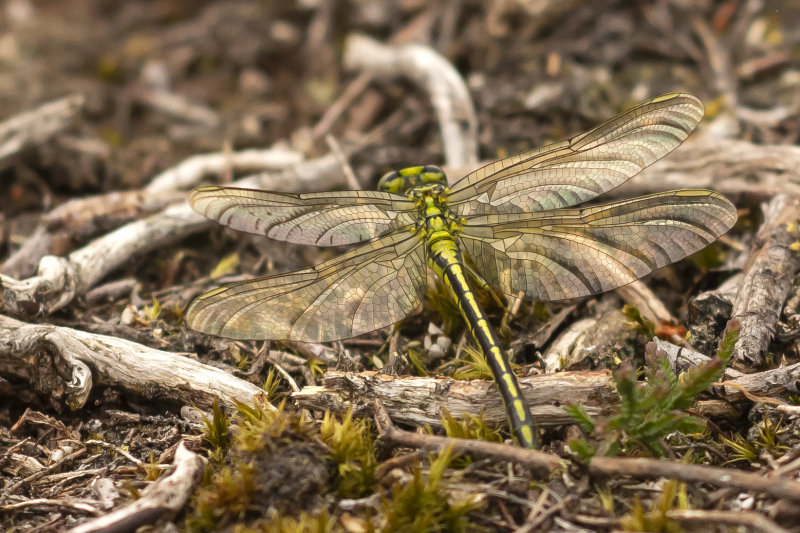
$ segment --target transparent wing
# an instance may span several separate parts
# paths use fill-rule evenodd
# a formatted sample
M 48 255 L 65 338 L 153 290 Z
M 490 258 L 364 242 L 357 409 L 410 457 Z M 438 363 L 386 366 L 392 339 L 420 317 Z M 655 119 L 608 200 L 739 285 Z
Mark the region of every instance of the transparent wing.
M 221 287 L 202 294 L 191 303 L 186 312 L 187 324 L 193 329 L 215 335 L 236 339 L 267 339 L 321 342 L 357 336 L 396 323 L 420 308 L 426 285 L 427 270 L 424 254 L 424 243 L 408 232 L 386 236 L 311 268 L 289 273 L 258 278 Z
M 416 215 L 413 204 L 401 196 L 375 191 L 348 191 L 304 194 L 288 194 L 257 190 L 226 187 L 209 186 L 195 189 L 190 193 L 189 202 L 194 210 L 206 217 L 237 230 L 264 235 L 279 240 L 300 244 L 310 244 L 320 246 L 336 246 L 369 240 L 393 230 L 414 223 Z
M 672 93 L 649 100 L 585 133 L 568 140 L 524 152 L 490 164 L 469 174 L 453 185 L 449 199 L 450 209 L 462 216 L 481 214 L 526 212 L 560 208 L 579 204 L 618 186 L 677 147 L 689 134 L 703 116 L 703 104 L 691 95 Z
M 705 190 L 678 190 L 580 209 L 559 209 L 526 214 L 508 214 L 477 216 L 470 219 L 460 235 L 461 243 L 479 273 L 491 284 L 509 295 L 517 295 L 522 291 L 528 299 L 543 300 L 569 299 L 602 292 L 627 284 L 653 271 L 702 249 L 730 229 L 737 219 L 735 207 L 720 194 Z

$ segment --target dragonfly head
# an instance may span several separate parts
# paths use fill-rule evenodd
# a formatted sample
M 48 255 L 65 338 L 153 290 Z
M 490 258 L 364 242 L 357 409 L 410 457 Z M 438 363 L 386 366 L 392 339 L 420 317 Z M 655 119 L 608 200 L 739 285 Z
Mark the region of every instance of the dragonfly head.
M 398 194 L 403 194 L 415 187 L 439 184 L 443 186 L 447 185 L 446 176 L 440 167 L 431 165 L 410 167 L 386 173 L 380 180 L 378 184 L 378 190 Z

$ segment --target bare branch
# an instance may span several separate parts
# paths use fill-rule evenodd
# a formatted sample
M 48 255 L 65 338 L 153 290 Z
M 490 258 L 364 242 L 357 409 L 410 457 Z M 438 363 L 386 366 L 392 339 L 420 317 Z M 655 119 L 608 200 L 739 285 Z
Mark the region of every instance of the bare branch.
M 734 303 L 731 320 L 738 320 L 740 324 L 739 337 L 734 349 L 734 360 L 756 366 L 761 364 L 771 341 L 784 303 L 793 284 L 795 275 L 800 268 L 800 256 L 790 248 L 795 241 L 797 232 L 797 222 L 800 218 L 800 197 L 780 194 L 772 198 L 765 211 L 765 220 L 754 240 L 744 271 L 745 275 Z
M 473 166 L 477 161 L 477 120 L 470 94 L 462 78 L 449 61 L 431 48 L 416 44 L 409 44 L 398 46 L 388 46 L 363 35 L 352 35 L 346 41 L 343 61 L 347 68 L 366 71 L 376 78 L 393 78 L 402 76 L 411 80 L 427 93 L 437 114 L 444 146 L 446 164 L 454 166 Z
M 358 412 L 371 410 L 372 403 L 377 400 L 382 403 L 395 423 L 421 427 L 426 424 L 441 429 L 445 411 L 457 416 L 467 414 L 475 416 L 483 415 L 488 423 L 498 425 L 506 422 L 507 415 L 493 381 L 476 380 L 462 381 L 449 378 L 409 377 L 394 377 L 374 372 L 348 373 L 330 371 L 326 373 L 323 386 L 308 386 L 291 396 L 300 406 L 308 409 L 329 410 L 336 413 L 345 413 L 351 408 Z M 619 401 L 609 371 L 592 372 L 564 372 L 519 378 L 519 382 L 537 424 L 545 426 L 574 422 L 564 409 L 566 405 L 582 405 L 591 416 L 609 415 Z
M 75 94 L 67 97 L 44 104 L 33 110 L 21 113 L 0 123 L 0 161 L 18 152 L 27 146 L 41 144 L 66 128 L 80 111 L 85 103 L 82 95 Z
M 201 363 L 188 357 L 151 348 L 128 340 L 45 324 L 28 324 L 0 315 L 0 367 L 19 376 L 36 381 L 37 388 L 55 397 L 63 396 L 72 409 L 83 407 L 94 384 L 117 387 L 150 398 L 165 398 L 204 408 L 209 407 L 217 396 L 226 407 L 234 407 L 237 400 L 251 405 L 255 403 L 271 408 L 261 389 L 222 370 Z
M 174 470 L 171 474 L 160 478 L 147 488 L 139 499 L 129 505 L 115 510 L 105 515 L 85 522 L 70 530 L 71 533 L 87 533 L 116 530 L 134 530 L 144 525 L 153 523 L 166 513 L 174 513 L 181 510 L 202 478 L 204 465 L 204 460 L 181 443 L 175 452 Z

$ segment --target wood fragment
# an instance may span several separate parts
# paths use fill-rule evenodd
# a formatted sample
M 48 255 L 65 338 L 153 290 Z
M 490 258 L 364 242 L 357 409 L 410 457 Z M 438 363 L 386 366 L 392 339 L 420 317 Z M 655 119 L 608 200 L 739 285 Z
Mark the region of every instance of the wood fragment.
M 744 277 L 733 306 L 731 321 L 736 320 L 740 323 L 739 337 L 734 349 L 734 361 L 750 366 L 759 366 L 764 363 L 764 358 L 776 329 L 776 324 L 800 266 L 800 255 L 790 248 L 797 238 L 797 223 L 800 218 L 800 196 L 778 194 L 770 201 L 765 210 L 765 219 L 754 240 L 744 270 Z
M 343 61 L 347 68 L 369 72 L 374 78 L 392 78 L 403 76 L 418 84 L 427 94 L 437 114 L 445 151 L 445 163 L 454 166 L 473 166 L 478 162 L 477 120 L 470 94 L 462 78 L 452 64 L 431 48 L 416 43 L 398 46 L 388 46 L 363 35 L 353 35 L 346 40 Z
M 545 352 L 543 356 L 546 372 L 553 372 L 564 369 L 596 368 L 606 362 L 606 367 L 615 367 L 617 363 L 615 359 L 623 359 L 633 355 L 632 348 L 636 332 L 628 320 L 617 307 L 617 299 L 604 299 L 604 301 L 597 317 L 577 321 L 565 329 Z
M 394 423 L 420 427 L 427 425 L 441 430 L 445 410 L 456 416 L 470 415 L 479 417 L 482 412 L 486 421 L 493 425 L 506 424 L 507 416 L 494 382 L 481 380 L 457 380 L 441 377 L 395 377 L 375 372 L 354 373 L 330 371 L 325 374 L 323 386 L 306 386 L 299 392 L 292 394 L 292 398 L 303 408 L 344 414 L 351 409 L 358 414 L 370 412 L 373 401 L 380 401 Z M 538 425 L 549 426 L 574 422 L 563 407 L 569 405 L 582 405 L 591 416 L 602 416 L 610 414 L 619 401 L 609 371 L 587 371 L 583 372 L 564 372 L 519 378 L 521 388 L 530 406 L 533 417 Z
M 35 109 L 18 114 L 0 123 L 0 162 L 29 146 L 42 144 L 69 126 L 74 118 L 79 114 L 84 104 L 84 97 L 78 94 L 74 94 L 42 105 Z
M 237 401 L 275 409 L 266 400 L 264 392 L 258 387 L 226 372 L 181 355 L 155 349 L 123 339 L 45 324 L 28 324 L 0 315 L 0 370 L 31 380 L 37 389 L 56 398 L 63 396 L 67 404 L 74 409 L 81 408 L 87 400 L 94 384 L 116 387 L 149 398 L 163 398 L 207 409 L 217 397 L 224 406 L 234 408 Z
M 147 218 L 127 224 L 93 241 L 66 257 L 45 256 L 40 260 L 36 276 L 20 281 L 0 273 L 3 309 L 10 314 L 21 317 L 44 316 L 69 304 L 75 297 L 83 295 L 104 277 L 134 256 L 175 242 L 213 224 L 193 211 L 186 202 L 170 206 Z M 244 187 L 265 188 L 275 190 L 314 188 L 324 181 L 327 186 L 336 186 L 339 182 L 344 183 L 337 160 L 331 155 L 314 161 L 297 165 L 280 173 L 255 175 L 238 180 L 230 185 Z
M 123 530 L 131 531 L 148 524 L 153 524 L 166 514 L 180 511 L 186 503 L 203 476 L 204 460 L 182 444 L 175 450 L 174 469 L 169 475 L 163 476 L 147 488 L 139 499 L 129 505 L 115 510 L 105 515 L 85 522 L 71 529 L 71 533 L 86 533 Z

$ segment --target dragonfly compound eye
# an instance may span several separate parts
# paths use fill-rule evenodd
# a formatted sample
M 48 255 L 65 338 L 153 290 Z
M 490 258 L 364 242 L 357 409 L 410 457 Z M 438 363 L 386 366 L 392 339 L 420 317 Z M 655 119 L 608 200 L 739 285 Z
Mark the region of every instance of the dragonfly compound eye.
M 402 193 L 405 189 L 403 188 L 405 181 L 403 177 L 396 171 L 389 171 L 381 177 L 378 183 L 378 190 L 385 192 Z

